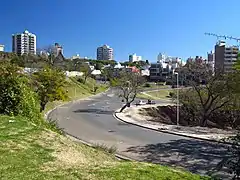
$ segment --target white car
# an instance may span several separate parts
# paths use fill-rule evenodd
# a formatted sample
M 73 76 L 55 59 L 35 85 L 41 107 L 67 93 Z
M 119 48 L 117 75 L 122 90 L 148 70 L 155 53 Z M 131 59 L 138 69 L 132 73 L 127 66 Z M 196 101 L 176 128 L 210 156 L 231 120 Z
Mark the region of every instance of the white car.
M 138 105 L 142 105 L 146 104 L 144 101 L 140 100 L 135 104 Z

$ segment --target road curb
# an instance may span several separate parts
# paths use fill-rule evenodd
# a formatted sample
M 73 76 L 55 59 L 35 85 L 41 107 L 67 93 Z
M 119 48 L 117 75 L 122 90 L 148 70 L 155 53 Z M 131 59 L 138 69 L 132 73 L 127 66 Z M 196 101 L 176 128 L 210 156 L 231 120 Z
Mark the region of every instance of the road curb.
M 169 134 L 174 135 L 185 137 L 199 140 L 204 141 L 213 142 L 211 143 L 216 143 L 224 145 L 234 145 L 233 143 L 227 142 L 217 141 L 219 140 L 208 139 L 197 137 L 192 136 L 183 134 L 170 131 L 158 129 L 151 128 L 146 126 L 131 122 L 127 121 L 123 119 L 118 116 L 117 117 L 117 113 L 121 113 L 118 111 L 122 108 L 117 109 L 113 114 L 113 117 L 118 120 L 126 123 L 129 124 L 143 128 L 154 131 L 158 132 L 165 133 Z
M 95 95 L 92 95 L 88 97 L 81 99 L 75 100 L 61 104 L 52 109 L 48 111 L 44 114 L 44 118 L 47 120 L 49 120 L 49 116 L 51 112 L 52 112 L 58 108 L 65 105 L 78 101 L 82 101 L 87 99 L 89 98 L 93 98 L 93 97 L 101 95 L 105 93 L 111 89 L 112 88 L 109 88 L 103 92 L 99 93 Z M 78 137 L 71 134 L 65 131 L 64 130 L 64 134 L 68 137 L 75 141 L 77 141 L 90 147 L 95 148 L 94 145 L 88 142 L 83 140 Z M 117 154 L 114 154 L 115 157 L 120 160 L 129 161 L 135 161 L 135 160 L 130 158 L 116 153 Z
M 95 146 L 93 144 L 83 140 L 78 137 L 66 132 L 65 133 L 66 137 L 70 138 L 71 139 L 76 142 L 79 142 L 85 145 L 90 147 L 95 148 Z M 117 153 L 114 154 L 114 155 L 117 159 L 127 161 L 135 161 L 134 159 L 121 155 Z

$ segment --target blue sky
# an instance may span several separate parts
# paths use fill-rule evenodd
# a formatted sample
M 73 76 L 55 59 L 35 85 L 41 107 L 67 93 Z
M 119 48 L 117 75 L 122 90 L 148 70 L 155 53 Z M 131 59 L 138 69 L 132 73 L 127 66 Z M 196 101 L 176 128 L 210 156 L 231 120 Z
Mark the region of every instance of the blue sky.
M 198 55 L 206 56 L 206 52 L 212 50 L 217 38 L 203 35 L 206 31 L 225 35 L 240 36 L 239 21 L 238 23 L 240 1 L 238 0 L 167 0 L 77 0 L 43 0 L 39 1 L 27 0 L 22 1 L 18 0 L 2 0 L 0 15 L 1 19 L 0 32 L 0 44 L 6 45 L 6 51 L 11 51 L 11 34 L 24 31 L 26 29 L 37 35 L 37 47 L 41 48 L 53 43 L 58 42 L 64 46 L 64 55 L 68 57 L 77 53 L 81 56 L 96 57 L 96 48 L 101 45 L 107 44 L 114 48 L 115 59 L 121 61 L 127 60 L 130 53 L 136 53 L 151 61 L 155 61 L 159 52 L 166 52 L 168 55 L 181 57 L 185 58 Z M 231 41 L 228 43 L 236 43 Z

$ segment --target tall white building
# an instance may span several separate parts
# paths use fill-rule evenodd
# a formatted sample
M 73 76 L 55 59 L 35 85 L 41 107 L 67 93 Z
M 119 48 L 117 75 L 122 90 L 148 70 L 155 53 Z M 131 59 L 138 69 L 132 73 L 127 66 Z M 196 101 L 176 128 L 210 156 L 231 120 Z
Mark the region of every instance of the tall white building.
M 97 60 L 113 60 L 113 48 L 111 48 L 107 45 L 103 45 L 103 46 L 97 48 Z
M 4 45 L 1 45 L 0 43 L 0 52 L 4 52 Z
M 130 55 L 129 56 L 129 62 L 135 62 L 143 60 L 142 59 L 142 57 L 141 56 L 137 56 L 135 52 L 134 54 Z
M 22 33 L 12 35 L 12 52 L 14 52 L 18 54 L 18 55 L 29 54 L 36 54 L 36 35 L 31 33 L 26 30 Z

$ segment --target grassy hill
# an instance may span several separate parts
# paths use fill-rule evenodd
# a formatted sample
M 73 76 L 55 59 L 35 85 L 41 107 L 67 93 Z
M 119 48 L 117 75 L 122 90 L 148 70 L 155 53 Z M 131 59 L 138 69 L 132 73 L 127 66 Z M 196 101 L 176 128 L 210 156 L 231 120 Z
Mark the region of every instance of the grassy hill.
M 95 80 L 91 78 L 88 78 L 86 83 L 84 84 L 80 82 L 77 81 L 77 78 L 72 77 L 67 79 L 66 90 L 67 88 L 69 97 L 68 101 L 70 101 L 83 98 L 88 97 L 95 94 L 93 90 L 95 85 L 99 87 L 96 93 L 99 93 L 105 91 L 108 87 L 108 86 L 103 84 L 99 85 L 97 85 Z M 65 102 L 59 101 L 54 101 L 56 102 L 52 102 L 48 103 L 44 112 L 45 113 L 49 110 L 53 109 L 55 107 Z
M 50 180 L 56 179 L 69 180 L 79 179 L 104 180 L 108 180 L 112 179 L 117 180 L 177 180 L 181 179 L 192 180 L 208 179 L 185 171 L 162 166 L 154 165 L 146 163 L 141 163 L 125 161 L 119 161 L 111 154 L 77 143 L 66 137 L 34 125 L 24 118 L 18 117 L 0 116 L 0 180 L 29 180 L 33 179 Z

